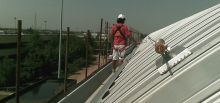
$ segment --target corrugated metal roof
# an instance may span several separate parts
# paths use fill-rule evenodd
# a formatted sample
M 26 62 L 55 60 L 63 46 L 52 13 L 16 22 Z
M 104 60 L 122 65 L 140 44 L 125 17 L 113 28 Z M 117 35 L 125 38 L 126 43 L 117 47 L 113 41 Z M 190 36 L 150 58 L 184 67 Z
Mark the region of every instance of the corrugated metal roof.
M 109 89 L 109 93 L 106 97 L 99 100 L 99 102 L 108 103 L 116 103 L 120 102 L 125 103 L 133 102 L 154 103 L 174 103 L 185 102 L 189 103 L 213 101 L 219 101 L 220 79 L 220 21 L 220 4 L 210 8 L 187 18 L 170 25 L 149 35 L 152 39 L 156 40 L 160 38 L 164 39 L 169 47 L 171 47 L 171 51 L 177 56 L 179 55 L 179 57 L 174 57 L 169 61 L 174 61 L 167 65 L 172 65 L 170 72 L 166 72 L 165 74 L 160 74 L 158 70 L 161 66 L 157 67 L 156 62 L 157 60 L 161 59 L 161 55 L 155 52 L 153 43 L 147 37 L 144 39 L 142 44 L 138 47 L 133 56 L 128 63 L 122 70 L 118 78 L 114 81 L 114 85 Z M 186 57 L 183 52 L 184 50 L 190 52 Z
M 181 102 L 190 103 L 194 103 L 201 102 L 205 103 L 214 102 L 218 103 L 220 100 L 220 33 L 220 4 L 215 6 L 191 16 L 170 25 L 152 33 L 148 37 L 144 38 L 142 43 L 132 53 L 126 57 L 124 64 L 118 68 L 118 71 L 110 76 L 100 87 L 86 102 L 89 103 L 128 103 L 132 102 L 137 103 L 183 103 Z M 168 61 L 164 61 L 163 57 L 155 52 L 154 47 L 154 43 L 148 38 L 150 37 L 155 40 L 161 38 L 165 40 L 167 46 L 171 48 L 170 52 L 172 58 Z M 61 100 L 60 103 L 69 103 L 76 102 L 77 96 L 81 97 L 78 92 L 73 92 Z M 88 89 L 90 85 L 87 83 L 82 90 Z M 109 70 L 109 67 L 107 68 L 102 70 Z M 74 91 L 80 91 L 80 88 Z M 97 80 L 93 80 L 94 83 Z

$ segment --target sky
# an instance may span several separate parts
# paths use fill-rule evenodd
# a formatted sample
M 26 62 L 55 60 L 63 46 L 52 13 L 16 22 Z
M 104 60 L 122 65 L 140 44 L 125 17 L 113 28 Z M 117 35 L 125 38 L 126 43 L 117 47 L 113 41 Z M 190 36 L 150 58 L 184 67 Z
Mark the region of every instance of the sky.
M 143 33 L 150 33 L 160 29 L 180 20 L 192 15 L 201 11 L 209 8 L 220 3 L 220 0 L 64 0 L 63 17 L 63 29 L 66 29 L 66 27 L 70 27 L 71 31 L 79 31 L 83 30 L 100 31 L 101 18 L 103 18 L 104 22 L 109 22 L 111 25 L 116 22 L 117 15 L 121 13 L 126 16 L 126 20 L 125 24 Z M 5 27 L 14 28 L 16 25 L 16 20 L 22 20 L 23 24 L 23 28 L 27 28 L 34 27 L 35 16 L 37 22 L 36 24 L 38 29 L 60 29 L 60 24 L 61 0 L 0 0 L 0 27 Z

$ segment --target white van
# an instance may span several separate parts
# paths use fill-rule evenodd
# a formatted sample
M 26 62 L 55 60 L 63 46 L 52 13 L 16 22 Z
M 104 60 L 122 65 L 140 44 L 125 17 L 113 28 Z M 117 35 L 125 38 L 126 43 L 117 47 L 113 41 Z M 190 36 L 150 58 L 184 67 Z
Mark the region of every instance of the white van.
M 4 31 L 0 30 L 0 35 L 5 34 Z

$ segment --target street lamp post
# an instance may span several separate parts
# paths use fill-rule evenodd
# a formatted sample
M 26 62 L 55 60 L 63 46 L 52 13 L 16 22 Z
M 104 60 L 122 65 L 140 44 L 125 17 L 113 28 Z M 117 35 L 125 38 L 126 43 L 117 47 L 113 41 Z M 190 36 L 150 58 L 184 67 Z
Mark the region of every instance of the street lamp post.
M 62 30 L 62 25 L 63 21 L 62 23 L 63 15 L 63 0 L 61 2 L 61 9 L 60 22 L 60 32 L 59 45 L 59 54 L 58 67 L 58 80 L 60 78 L 60 74 L 61 64 L 61 44 Z

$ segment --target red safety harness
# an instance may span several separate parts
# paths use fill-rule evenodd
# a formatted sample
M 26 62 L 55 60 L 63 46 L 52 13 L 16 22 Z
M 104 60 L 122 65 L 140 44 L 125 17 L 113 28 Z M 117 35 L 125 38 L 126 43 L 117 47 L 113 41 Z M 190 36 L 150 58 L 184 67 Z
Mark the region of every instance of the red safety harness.
M 123 26 L 116 26 L 117 28 L 113 35 L 113 39 L 114 41 L 115 34 L 119 31 L 122 36 L 124 39 L 125 41 L 126 39 L 126 38 L 122 31 L 121 32 L 121 27 Z M 117 51 L 121 52 L 126 49 L 126 46 L 120 49 L 114 47 L 114 45 L 112 45 L 112 48 Z

